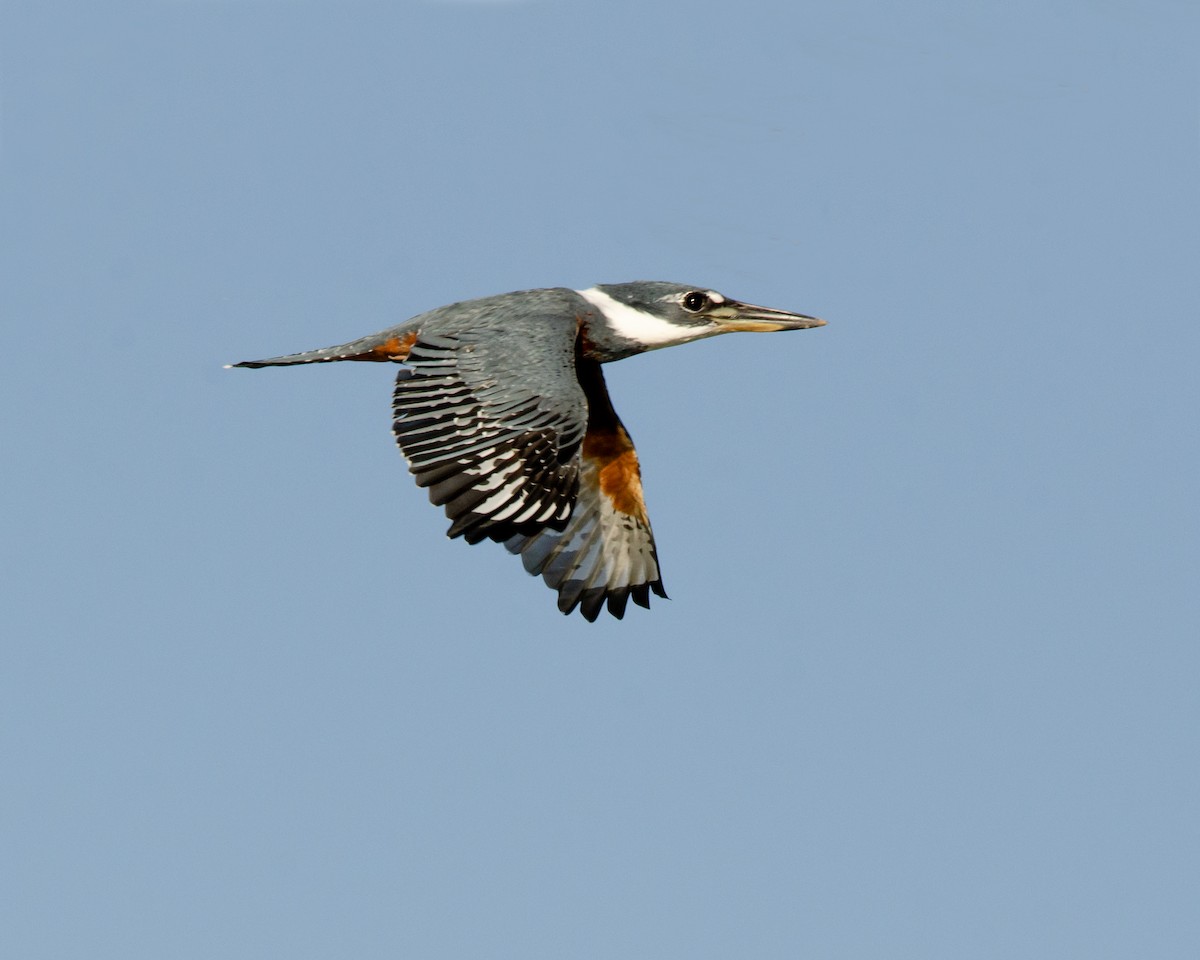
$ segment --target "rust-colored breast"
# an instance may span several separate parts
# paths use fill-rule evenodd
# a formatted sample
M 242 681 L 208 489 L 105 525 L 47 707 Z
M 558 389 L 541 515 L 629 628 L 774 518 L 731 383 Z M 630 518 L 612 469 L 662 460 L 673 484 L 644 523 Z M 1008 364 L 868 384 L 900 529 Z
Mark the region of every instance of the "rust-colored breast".
M 638 460 L 632 441 L 619 422 L 614 430 L 591 427 L 585 435 L 582 446 L 582 456 L 594 466 L 601 491 L 609 500 L 618 512 L 631 516 L 643 523 L 648 523 Z

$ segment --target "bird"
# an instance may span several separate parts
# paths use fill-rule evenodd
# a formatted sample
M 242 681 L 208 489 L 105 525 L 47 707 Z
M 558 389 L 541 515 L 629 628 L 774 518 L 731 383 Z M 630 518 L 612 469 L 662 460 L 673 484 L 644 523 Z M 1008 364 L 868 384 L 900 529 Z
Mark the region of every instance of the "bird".
M 817 317 L 740 302 L 703 287 L 660 281 L 634 281 L 575 290 L 563 287 L 524 290 L 459 302 L 427 311 L 386 330 L 335 346 L 228 366 L 255 368 L 347 361 L 400 363 L 393 395 L 393 433 L 416 481 L 451 522 L 447 535 L 474 544 L 490 538 L 520 557 L 526 570 L 556 591 L 559 611 L 595 621 L 605 606 L 612 617 L 623 619 L 629 599 L 648 609 L 651 593 L 666 599 L 635 448 L 609 397 L 601 365 L 642 353 L 732 332 L 772 332 L 825 326 Z

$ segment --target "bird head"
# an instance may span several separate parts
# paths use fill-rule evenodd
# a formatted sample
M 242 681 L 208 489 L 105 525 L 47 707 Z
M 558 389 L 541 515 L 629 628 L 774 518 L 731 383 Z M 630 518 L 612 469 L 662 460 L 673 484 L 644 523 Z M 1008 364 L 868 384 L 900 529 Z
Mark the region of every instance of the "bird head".
M 580 293 L 602 312 L 612 333 L 645 349 L 654 349 L 730 332 L 772 332 L 813 328 L 825 325 L 825 321 L 810 316 L 733 300 L 714 290 L 696 286 L 656 281 L 638 281 L 628 283 L 599 285 Z

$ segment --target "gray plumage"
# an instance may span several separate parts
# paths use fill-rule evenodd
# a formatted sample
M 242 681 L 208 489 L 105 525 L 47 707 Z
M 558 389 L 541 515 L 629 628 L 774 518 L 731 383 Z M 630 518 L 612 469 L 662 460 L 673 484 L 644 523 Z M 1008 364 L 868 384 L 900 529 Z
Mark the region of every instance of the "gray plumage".
M 628 599 L 647 607 L 651 591 L 665 598 L 633 445 L 610 402 L 600 364 L 649 350 L 736 330 L 765 331 L 821 326 L 815 318 L 736 302 L 708 289 L 659 282 L 601 285 L 582 292 L 561 288 L 522 291 L 441 306 L 381 332 L 333 347 L 235 365 L 251 368 L 352 360 L 401 362 L 393 397 L 394 433 L 416 479 L 452 521 L 448 534 L 474 543 L 488 538 L 502 543 L 559 593 L 559 608 L 566 614 L 577 608 L 593 621 L 606 603 L 611 614 L 622 618 Z

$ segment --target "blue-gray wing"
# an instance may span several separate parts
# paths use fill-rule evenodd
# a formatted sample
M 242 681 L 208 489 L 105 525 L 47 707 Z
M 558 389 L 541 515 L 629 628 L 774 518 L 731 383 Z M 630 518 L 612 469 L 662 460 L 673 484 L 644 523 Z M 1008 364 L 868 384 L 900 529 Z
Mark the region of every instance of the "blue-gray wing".
M 593 621 L 606 604 L 613 616 L 622 617 L 629 599 L 648 607 L 650 591 L 665 597 L 633 444 L 612 407 L 598 363 L 576 356 L 577 325 L 568 291 L 536 291 L 537 299 L 524 298 L 522 316 L 512 316 L 505 298 L 489 298 L 415 318 L 416 338 L 403 361 L 410 367 L 398 374 L 394 397 L 394 432 L 418 484 L 427 488 L 433 504 L 443 506 L 451 523 L 448 534 L 475 543 L 488 538 L 501 542 L 558 593 L 558 608 L 566 614 L 576 609 Z
M 544 314 L 512 318 L 490 297 L 465 318 L 440 323 L 431 315 L 405 359 L 409 367 L 398 374 L 394 395 L 394 433 L 419 486 L 427 487 L 433 504 L 443 506 L 451 524 L 448 534 L 475 543 L 487 538 L 500 541 L 550 528 L 562 529 L 569 519 L 576 494 L 580 468 L 578 453 L 587 423 L 587 404 L 574 370 L 576 330 L 574 319 L 549 303 Z
M 595 620 L 605 605 L 616 618 L 623 617 L 628 600 L 648 608 L 650 591 L 665 599 L 654 539 L 643 496 L 639 461 L 632 441 L 613 409 L 598 363 L 580 359 L 577 372 L 588 401 L 588 426 L 580 449 L 580 477 L 574 509 L 564 529 L 547 528 L 531 533 L 519 533 L 505 542 L 507 549 L 521 556 L 527 572 L 541 575 L 547 584 L 559 593 L 558 609 L 567 614 L 577 607 L 590 622 Z

